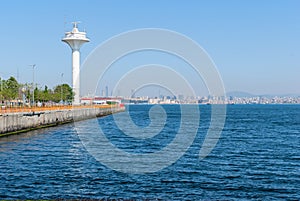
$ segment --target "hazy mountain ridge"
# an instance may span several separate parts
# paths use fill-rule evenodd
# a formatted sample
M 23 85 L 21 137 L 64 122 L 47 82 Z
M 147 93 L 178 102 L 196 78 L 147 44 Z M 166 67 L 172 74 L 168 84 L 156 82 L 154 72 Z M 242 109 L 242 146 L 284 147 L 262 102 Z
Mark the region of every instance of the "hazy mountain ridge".
M 300 97 L 300 94 L 252 94 L 247 92 L 241 91 L 229 91 L 231 92 L 227 92 L 226 95 L 228 97 L 236 97 L 243 98 L 241 97 L 245 98 L 258 97 L 264 97 L 268 98 L 277 97 L 275 96 L 280 97 Z

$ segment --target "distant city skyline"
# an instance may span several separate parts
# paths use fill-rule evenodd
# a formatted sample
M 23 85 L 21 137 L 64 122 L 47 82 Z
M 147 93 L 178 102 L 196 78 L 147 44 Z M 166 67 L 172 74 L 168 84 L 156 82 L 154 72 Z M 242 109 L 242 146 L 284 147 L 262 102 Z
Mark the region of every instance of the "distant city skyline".
M 130 30 L 153 27 L 172 30 L 185 35 L 198 43 L 209 55 L 216 65 L 223 80 L 226 92 L 235 91 L 242 91 L 257 95 L 266 94 L 300 94 L 300 39 L 299 13 L 300 1 L 295 0 L 279 1 L 208 1 L 137 1 L 88 1 L 82 6 L 80 1 L 36 1 L 6 0 L 1 3 L 0 21 L 2 33 L 0 39 L 1 44 L 0 77 L 6 79 L 13 75 L 20 83 L 32 83 L 32 69 L 29 65 L 35 64 L 35 81 L 40 88 L 46 85 L 51 88 L 64 82 L 71 85 L 71 54 L 69 48 L 61 42 L 65 31 L 70 31 L 72 27 L 71 21 L 80 21 L 79 30 L 86 30 L 87 35 L 92 41 L 81 49 L 81 64 L 92 51 L 100 44 L 111 37 Z M 106 94 L 110 94 L 117 77 L 112 76 L 120 73 L 124 73 L 136 65 L 147 64 L 153 59 L 160 60 L 160 56 L 154 54 L 141 56 L 139 61 L 123 60 L 118 64 L 107 74 L 108 78 L 97 87 L 97 92 L 100 96 L 103 90 Z M 182 75 L 187 76 L 189 82 L 195 85 L 199 84 L 199 96 L 201 92 L 207 93 L 200 82 L 193 77 L 193 73 L 189 71 L 178 61 L 175 59 L 162 63 L 179 70 Z

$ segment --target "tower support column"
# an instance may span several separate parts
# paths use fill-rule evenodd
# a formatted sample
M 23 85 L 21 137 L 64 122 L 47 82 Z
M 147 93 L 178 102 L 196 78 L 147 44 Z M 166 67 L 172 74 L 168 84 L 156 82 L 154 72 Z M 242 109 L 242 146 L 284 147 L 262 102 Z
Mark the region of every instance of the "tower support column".
M 79 105 L 80 103 L 80 53 L 78 49 L 74 49 L 73 51 L 72 49 L 72 87 L 74 95 L 73 105 Z

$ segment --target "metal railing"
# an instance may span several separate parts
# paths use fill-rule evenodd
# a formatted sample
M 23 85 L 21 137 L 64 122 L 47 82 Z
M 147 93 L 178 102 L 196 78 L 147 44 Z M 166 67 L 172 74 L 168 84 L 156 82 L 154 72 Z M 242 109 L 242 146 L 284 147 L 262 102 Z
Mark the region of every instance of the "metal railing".
M 102 109 L 113 108 L 118 108 L 125 107 L 121 104 L 122 105 L 115 104 L 117 105 L 86 105 L 74 106 L 70 105 L 66 106 L 57 105 L 53 106 L 46 106 L 36 107 L 38 106 L 33 107 L 15 106 L 11 107 L 3 106 L 0 108 L 0 114 L 13 113 L 40 112 L 44 111 L 63 110 L 69 110 L 87 108 L 94 108 L 92 109 L 98 108 Z

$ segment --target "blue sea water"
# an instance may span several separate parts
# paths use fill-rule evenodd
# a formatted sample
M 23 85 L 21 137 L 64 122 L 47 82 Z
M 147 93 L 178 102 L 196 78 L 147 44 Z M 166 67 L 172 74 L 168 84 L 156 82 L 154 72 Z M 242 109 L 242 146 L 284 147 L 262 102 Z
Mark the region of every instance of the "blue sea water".
M 77 134 L 73 124 L 69 124 L 52 128 L 38 130 L 18 135 L 0 138 L 0 199 L 132 199 L 143 200 L 147 199 L 178 200 L 300 200 L 300 105 L 228 105 L 225 125 L 218 143 L 211 153 L 204 159 L 200 160 L 198 155 L 210 123 L 211 105 L 206 105 L 199 106 L 201 115 L 198 132 L 192 144 L 182 157 L 171 165 L 157 172 L 142 174 L 129 174 L 116 171 L 109 168 L 99 162 L 86 150 Z M 150 139 L 135 139 L 123 133 L 114 122 L 113 116 L 108 116 L 97 119 L 99 125 L 113 145 L 130 153 L 150 153 L 158 151 L 172 141 L 179 129 L 181 117 L 179 105 L 163 105 L 167 117 L 165 126 L 159 134 Z M 146 127 L 150 124 L 149 113 L 152 105 L 132 105 L 129 109 L 132 120 L 137 126 Z M 92 120 L 87 120 L 76 123 L 89 132 Z

